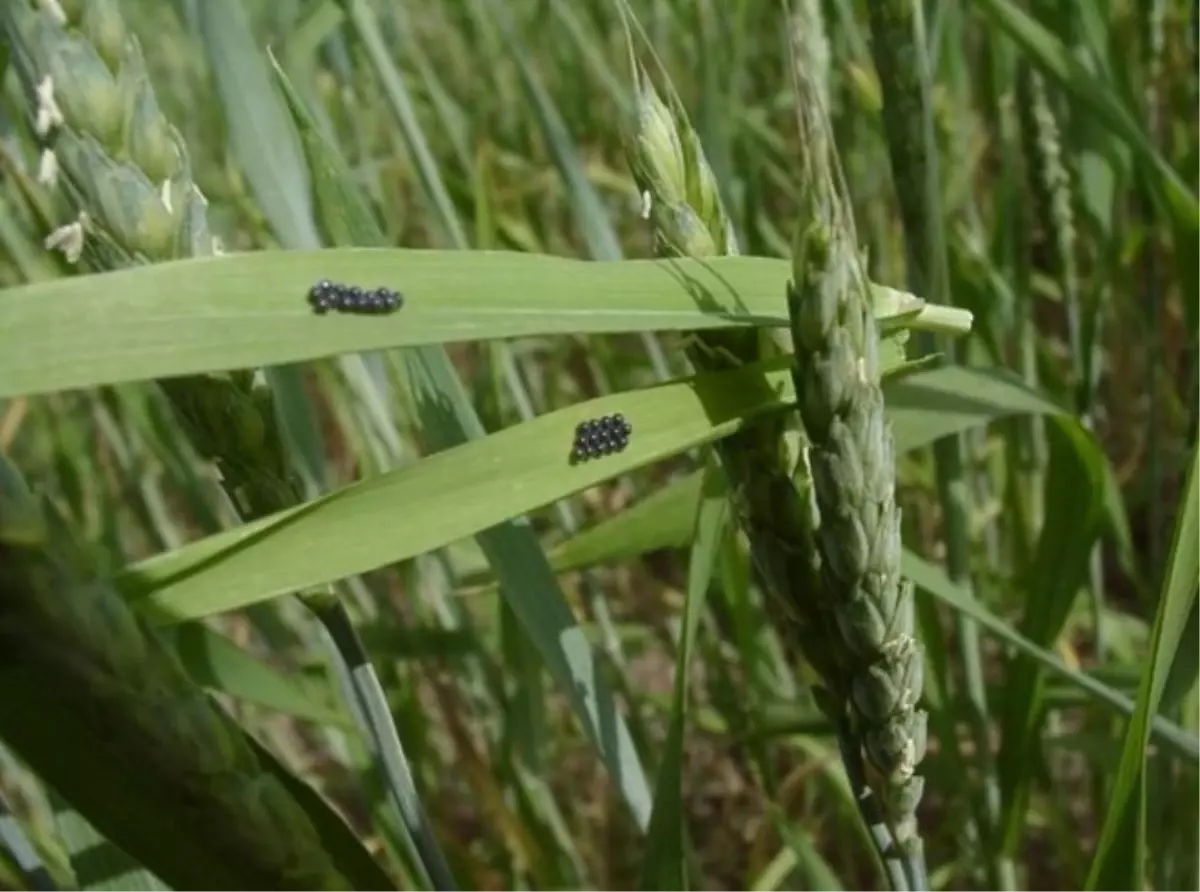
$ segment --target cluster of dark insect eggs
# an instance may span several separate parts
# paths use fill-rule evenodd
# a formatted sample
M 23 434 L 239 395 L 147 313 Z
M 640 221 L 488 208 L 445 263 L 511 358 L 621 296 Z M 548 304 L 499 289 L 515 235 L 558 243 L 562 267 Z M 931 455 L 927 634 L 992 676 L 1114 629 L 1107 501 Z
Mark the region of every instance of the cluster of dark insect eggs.
M 359 314 L 384 314 L 396 311 L 403 305 L 403 297 L 396 291 L 383 286 L 373 290 L 321 280 L 309 290 L 309 301 L 315 311 L 322 314 L 330 311 Z
M 576 430 L 572 458 L 577 461 L 583 461 L 622 451 L 627 447 L 633 427 L 620 413 L 580 423 Z

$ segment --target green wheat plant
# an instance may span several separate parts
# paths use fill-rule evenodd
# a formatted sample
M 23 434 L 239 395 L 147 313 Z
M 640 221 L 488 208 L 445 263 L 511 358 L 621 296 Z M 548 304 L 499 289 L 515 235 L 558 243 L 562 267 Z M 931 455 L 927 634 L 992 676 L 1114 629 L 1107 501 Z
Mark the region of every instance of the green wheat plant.
M 802 431 L 782 416 L 718 443 L 720 461 L 732 484 L 737 512 L 778 619 L 820 679 L 822 706 L 838 729 L 846 769 L 895 888 L 923 888 L 927 885 L 915 815 L 924 780 L 915 773 L 926 747 L 925 713 L 916 708 L 921 695 L 922 654 L 914 636 L 911 584 L 900 580 L 900 518 L 895 501 L 894 452 L 883 416 L 879 333 L 874 320 L 875 309 L 844 194 L 820 88 L 801 63 L 796 65 L 798 111 L 806 153 L 799 174 L 806 202 L 793 259 L 794 282 L 788 296 L 795 360 L 794 377 Z M 638 93 L 637 128 L 630 141 L 629 158 L 660 252 L 668 256 L 706 256 L 737 253 L 737 245 L 699 140 L 676 101 L 669 106 L 658 97 L 642 69 L 634 67 Z M 688 350 L 693 363 L 702 370 L 738 367 L 779 355 L 779 342 L 762 332 L 730 335 L 696 334 Z
M 373 889 L 1183 889 L 1200 887 L 1197 514 L 1196 11 L 1183 3 L 710 1 L 706 0 L 0 0 L 0 889 L 334 888 Z M 315 312 L 306 296 L 318 279 L 403 294 L 395 313 Z M 588 421 L 622 415 L 632 431 L 621 443 L 579 448 Z

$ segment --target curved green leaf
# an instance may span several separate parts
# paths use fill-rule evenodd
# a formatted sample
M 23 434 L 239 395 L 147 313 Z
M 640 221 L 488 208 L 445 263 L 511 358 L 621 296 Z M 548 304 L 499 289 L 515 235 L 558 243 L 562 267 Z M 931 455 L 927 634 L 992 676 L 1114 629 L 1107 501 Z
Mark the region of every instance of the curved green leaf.
M 739 430 L 754 415 L 784 405 L 792 377 L 786 368 L 766 372 L 756 367 L 729 373 L 704 375 L 632 392 L 611 395 L 559 410 L 483 438 L 435 453 L 414 465 L 353 485 L 293 509 L 218 534 L 128 568 L 118 578 L 120 589 L 156 620 L 169 623 L 194 619 L 363 572 L 432 550 L 620 474 Z M 635 428 L 628 450 L 596 462 L 569 462 L 575 427 L 586 418 L 622 412 Z
M 202 686 L 292 717 L 348 729 L 353 727 L 349 716 L 336 702 L 327 686 L 314 680 L 305 684 L 280 672 L 239 647 L 226 637 L 199 623 L 187 623 L 174 627 L 161 629 L 160 633 L 179 659 L 192 680 Z
M 733 433 L 758 414 L 783 408 L 793 400 L 789 370 L 774 367 L 698 376 L 578 404 L 436 454 L 415 465 L 359 483 L 286 512 L 218 534 L 127 569 L 120 578 L 121 589 L 165 623 L 198 618 L 368 570 L 424 553 L 633 469 Z M 899 451 L 923 445 L 938 437 L 1017 411 L 1058 411 L 1057 406 L 1022 385 L 988 373 L 951 367 L 912 375 L 887 385 L 888 412 Z M 623 412 L 637 431 L 627 451 L 599 462 L 572 464 L 567 461 L 575 427 L 583 419 L 616 412 Z M 688 536 L 696 502 L 693 497 L 682 535 Z M 307 547 L 313 540 L 327 543 L 323 550 Z
M 1144 888 L 1146 830 L 1145 763 L 1154 720 L 1168 679 L 1169 672 L 1187 625 L 1187 619 L 1196 601 L 1200 566 L 1196 544 L 1200 531 L 1200 498 L 1198 476 L 1200 453 L 1194 444 L 1191 465 L 1176 524 L 1167 572 L 1153 630 L 1151 645 L 1137 700 L 1137 709 L 1127 729 L 1120 764 L 1108 801 L 1108 809 L 1086 885 L 1088 890 Z

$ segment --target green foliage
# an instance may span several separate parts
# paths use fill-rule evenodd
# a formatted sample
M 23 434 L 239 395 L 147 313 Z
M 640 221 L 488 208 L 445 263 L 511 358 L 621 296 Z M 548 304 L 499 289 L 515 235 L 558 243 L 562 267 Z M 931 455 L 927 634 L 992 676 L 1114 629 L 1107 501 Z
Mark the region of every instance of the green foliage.
M 1186 4 L 687 2 L 668 0 L 383 3 L 376 0 L 13 0 L 0 6 L 0 885 L 6 888 L 397 888 L 1199 888 L 1197 863 L 1196 270 L 1197 47 Z M 834 530 L 869 528 L 853 475 L 806 472 L 805 446 L 826 447 L 831 360 L 876 352 L 894 457 L 852 437 L 901 522 L 897 554 L 871 553 L 868 568 L 911 584 L 925 693 L 911 708 L 929 712 L 923 794 L 913 818 L 929 873 L 894 871 L 861 787 L 888 792 L 886 760 L 858 759 L 826 696 L 838 637 L 804 638 L 822 571 L 854 550 Z M 812 200 L 826 160 L 844 171 L 838 223 L 854 224 L 844 263 L 862 270 L 863 329 L 831 336 L 824 302 L 789 309 L 793 232 L 831 207 Z M 318 278 L 402 291 L 404 310 L 375 318 L 312 314 L 305 295 Z M 567 461 L 578 422 L 619 411 L 634 424 L 629 448 L 593 462 Z M 791 309 L 817 316 L 823 338 L 792 340 Z M 829 118 L 828 132 L 795 124 L 815 96 Z

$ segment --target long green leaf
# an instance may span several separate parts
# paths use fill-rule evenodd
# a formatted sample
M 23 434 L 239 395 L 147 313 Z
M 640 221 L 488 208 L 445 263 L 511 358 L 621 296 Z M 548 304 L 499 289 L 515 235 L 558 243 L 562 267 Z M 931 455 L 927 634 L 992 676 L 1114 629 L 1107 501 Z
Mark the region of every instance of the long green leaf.
M 755 258 L 721 258 L 710 261 L 646 261 L 596 262 L 505 252 L 345 248 L 325 251 L 274 251 L 187 260 L 43 282 L 6 290 L 0 303 L 0 398 L 126 381 L 288 363 L 368 350 L 548 334 L 691 330 L 752 324 L 787 325 L 782 285 L 789 273 L 785 260 Z M 312 284 L 322 278 L 363 286 L 390 285 L 405 294 L 406 306 L 388 317 L 317 316 L 305 298 Z M 688 291 L 710 295 L 702 310 Z
M 750 368 L 728 373 L 709 374 L 588 401 L 513 426 L 481 440 L 442 451 L 412 466 L 367 480 L 275 516 L 220 533 L 130 568 L 120 578 L 122 589 L 163 622 L 180 622 L 239 607 L 287 592 L 361 572 L 421 554 L 628 471 L 735 432 L 756 415 L 785 407 L 792 401 L 791 376 L 786 368 Z M 1057 406 L 1025 388 L 978 372 L 947 368 L 900 379 L 887 387 L 888 409 L 898 450 L 926 444 L 930 439 L 1016 411 L 1057 411 Z M 586 418 L 622 412 L 636 429 L 628 449 L 603 461 L 574 464 L 567 461 L 576 425 Z M 327 543 L 323 550 L 307 547 L 313 540 Z
M 301 506 L 218 534 L 131 567 L 120 575 L 121 589 L 154 617 L 167 623 L 193 619 L 362 572 L 429 551 L 628 471 L 739 430 L 750 416 L 785 405 L 790 376 L 786 369 L 750 368 L 729 373 L 704 375 L 646 389 L 599 398 L 550 413 L 483 438 L 438 452 L 411 466 L 358 483 Z M 583 419 L 622 412 L 635 428 L 629 448 L 602 461 L 573 463 L 569 460 L 575 428 Z M 323 543 L 321 550 L 310 547 L 315 540 Z

